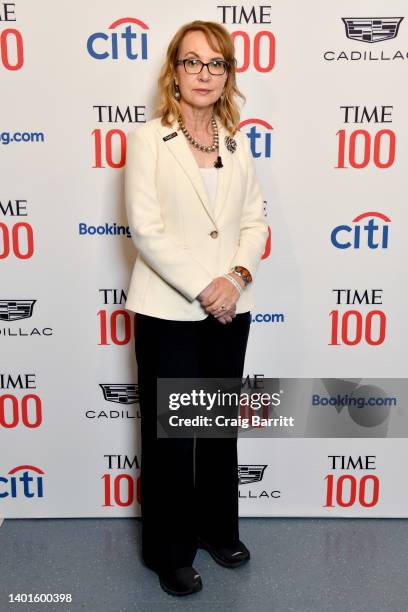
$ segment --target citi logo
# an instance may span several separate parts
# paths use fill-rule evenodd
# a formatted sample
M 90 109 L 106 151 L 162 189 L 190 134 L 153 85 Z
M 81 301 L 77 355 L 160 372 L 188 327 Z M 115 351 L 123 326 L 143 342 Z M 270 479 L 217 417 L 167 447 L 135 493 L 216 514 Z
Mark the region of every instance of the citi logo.
M 11 469 L 5 476 L 0 476 L 0 498 L 5 498 L 9 497 L 14 498 L 20 497 L 31 498 L 38 498 L 43 497 L 43 477 L 44 473 L 41 469 L 31 465 L 21 465 Z
M 96 32 L 90 35 L 87 41 L 87 50 L 90 56 L 97 60 L 102 60 L 111 59 L 116 60 L 123 57 L 132 60 L 148 60 L 148 35 L 146 31 L 149 27 L 145 23 L 138 19 L 130 17 L 125 17 L 112 22 L 108 27 L 106 32 Z
M 245 131 L 250 143 L 250 149 L 253 157 L 258 158 L 262 157 L 267 158 L 271 158 L 271 132 L 273 128 L 269 123 L 261 119 L 251 118 L 243 121 L 239 124 L 239 129 Z M 247 129 L 243 130 L 244 126 Z
M 383 213 L 375 212 L 367 212 L 359 215 L 352 220 L 353 225 L 340 225 L 335 227 L 331 233 L 331 242 L 334 247 L 340 249 L 359 249 L 365 247 L 371 249 L 388 249 L 389 225 L 391 219 Z

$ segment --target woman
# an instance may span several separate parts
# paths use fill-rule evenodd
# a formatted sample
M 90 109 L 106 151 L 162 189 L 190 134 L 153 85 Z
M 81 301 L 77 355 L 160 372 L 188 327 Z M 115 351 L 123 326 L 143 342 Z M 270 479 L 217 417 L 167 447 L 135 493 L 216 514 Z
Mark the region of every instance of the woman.
M 207 549 L 218 563 L 227 567 L 236 567 L 250 559 L 249 551 L 239 538 L 237 438 L 156 438 L 156 384 L 159 377 L 242 377 L 250 322 L 250 309 L 254 307 L 253 279 L 265 248 L 267 229 L 262 198 L 246 136 L 237 131 L 240 116 L 235 97 L 243 97 L 236 85 L 233 41 L 224 27 L 214 22 L 195 21 L 180 28 L 171 41 L 159 80 L 160 104 L 157 117 L 128 133 L 125 176 L 125 198 L 130 231 L 138 251 L 125 306 L 136 313 L 135 343 L 141 416 L 141 476 L 142 554 L 145 564 L 158 573 L 161 586 L 166 592 L 176 595 L 194 593 L 202 588 L 201 577 L 192 565 L 198 547 Z

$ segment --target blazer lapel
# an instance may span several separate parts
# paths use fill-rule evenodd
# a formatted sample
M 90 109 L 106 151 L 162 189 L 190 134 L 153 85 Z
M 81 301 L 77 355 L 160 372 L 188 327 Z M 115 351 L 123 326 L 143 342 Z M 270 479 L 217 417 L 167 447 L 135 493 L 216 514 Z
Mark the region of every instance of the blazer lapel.
M 219 135 L 219 153 L 222 159 L 223 167 L 218 169 L 217 188 L 213 211 L 211 208 L 201 174 L 197 163 L 186 139 L 182 132 L 178 128 L 178 124 L 176 120 L 171 127 L 165 127 L 160 124 L 159 131 L 162 138 L 169 135 L 173 132 L 177 132 L 177 136 L 163 141 L 178 162 L 192 184 L 206 211 L 216 228 L 217 226 L 216 221 L 220 214 L 227 197 L 229 187 L 232 173 L 232 154 L 226 149 L 224 140 L 227 133 L 217 118 L 217 123 Z
M 219 155 L 221 156 L 223 167 L 218 169 L 218 175 L 216 195 L 213 215 L 215 219 L 218 219 L 222 212 L 222 211 L 228 200 L 228 195 L 231 182 L 234 157 L 232 153 L 226 148 L 225 142 L 225 138 L 228 134 L 217 117 L 217 122 L 219 137 Z

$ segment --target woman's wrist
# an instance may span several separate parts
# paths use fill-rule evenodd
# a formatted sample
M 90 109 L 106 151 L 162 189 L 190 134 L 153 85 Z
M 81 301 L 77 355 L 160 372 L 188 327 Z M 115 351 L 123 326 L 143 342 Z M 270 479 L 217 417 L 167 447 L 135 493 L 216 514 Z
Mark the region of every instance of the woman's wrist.
M 231 273 L 227 273 L 223 275 L 227 280 L 233 284 L 238 291 L 240 295 L 242 294 L 243 290 L 243 288 L 238 279 L 234 278 L 236 275 Z
M 245 281 L 241 278 L 242 277 L 234 272 L 231 271 L 227 274 L 230 276 L 238 282 L 242 288 L 243 290 L 246 286 Z
M 232 273 L 240 278 L 244 284 L 244 288 L 252 282 L 252 278 L 251 274 L 249 270 L 243 266 L 234 266 L 231 270 Z
M 252 276 L 249 270 L 246 268 L 242 266 L 238 265 L 231 268 L 230 273 L 234 274 L 234 278 L 239 278 L 241 283 L 241 286 L 246 287 L 251 281 L 252 283 Z

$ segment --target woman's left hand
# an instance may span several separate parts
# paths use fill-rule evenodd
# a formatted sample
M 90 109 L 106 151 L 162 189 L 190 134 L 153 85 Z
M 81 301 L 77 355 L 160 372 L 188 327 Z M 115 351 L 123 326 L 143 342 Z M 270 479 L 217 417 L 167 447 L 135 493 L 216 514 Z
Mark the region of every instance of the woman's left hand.
M 216 317 L 223 316 L 226 310 L 230 310 L 232 306 L 234 306 L 240 296 L 239 292 L 233 284 L 224 277 L 222 276 L 216 278 L 202 291 L 198 297 L 206 312 Z M 240 285 L 243 286 L 243 281 L 239 278 Z M 223 304 L 226 309 L 220 309 Z
M 236 305 L 235 305 L 228 311 L 223 311 L 223 314 L 219 316 L 218 315 L 214 317 L 219 322 L 223 324 L 231 323 L 232 321 L 236 316 Z

